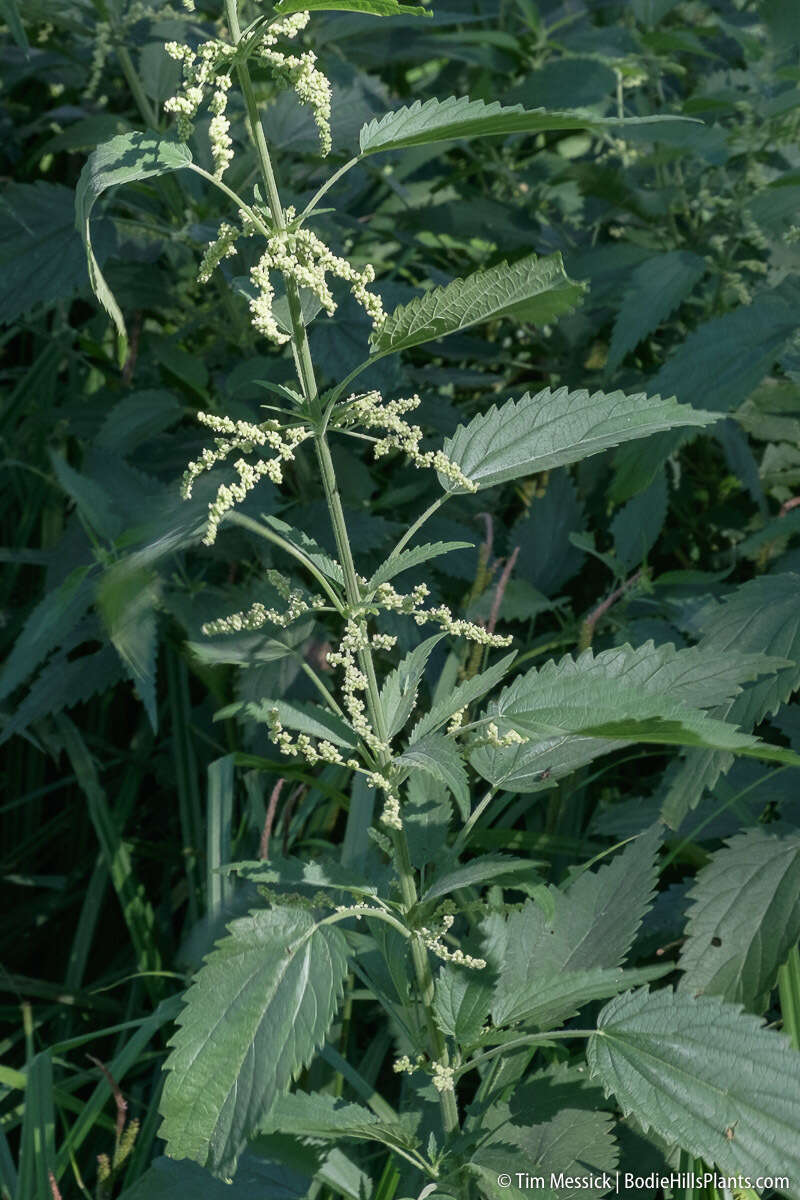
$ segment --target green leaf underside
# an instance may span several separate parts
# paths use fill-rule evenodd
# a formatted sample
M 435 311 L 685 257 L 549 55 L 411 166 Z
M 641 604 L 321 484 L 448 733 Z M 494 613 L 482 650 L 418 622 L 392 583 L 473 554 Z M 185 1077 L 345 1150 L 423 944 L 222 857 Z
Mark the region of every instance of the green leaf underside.
M 444 444 L 444 451 L 469 479 L 483 489 L 514 479 L 570 464 L 625 442 L 678 426 L 690 425 L 704 427 L 718 420 L 718 415 L 680 404 L 673 398 L 649 397 L 644 394 L 627 395 L 619 391 L 607 393 L 582 390 L 571 392 L 564 386 L 554 391 L 548 388 L 534 395 L 527 393 L 518 401 L 510 400 L 499 408 L 494 406 L 457 430 Z M 466 490 L 440 474 L 439 481 L 446 491 L 455 493 Z
M 406 1114 L 393 1123 L 381 1120 L 369 1110 L 355 1103 L 345 1103 L 328 1094 L 314 1094 L 298 1091 L 279 1098 L 263 1124 L 262 1132 L 282 1132 L 294 1134 L 301 1129 L 304 1136 L 336 1141 L 340 1139 L 368 1140 L 412 1150 L 418 1143 L 414 1130 L 415 1120 L 413 1114 Z
M 400 552 L 396 557 L 386 560 L 371 577 L 367 585 L 368 590 L 375 588 L 380 584 L 388 581 L 407 569 L 458 549 L 473 549 L 473 543 L 456 541 L 423 544 Z
M 275 9 L 276 13 L 283 15 L 304 11 L 344 11 L 379 16 L 420 16 L 433 17 L 433 11 L 422 7 L 393 0 L 278 0 Z
M 262 515 L 265 524 L 304 554 L 328 579 L 335 583 L 342 584 L 344 580 L 343 572 L 340 566 L 316 541 L 303 531 L 299 530 L 277 517 L 270 515 Z
M 693 903 L 688 915 L 686 939 L 682 947 L 679 964 L 684 973 L 679 988 L 693 994 L 715 994 L 728 1001 L 742 1003 L 750 1011 L 764 1013 L 777 980 L 778 970 L 800 938 L 800 836 L 776 837 L 757 827 L 730 840 L 699 873 L 689 895 Z
M 412 105 L 390 112 L 362 127 L 359 142 L 362 156 L 386 150 L 404 148 L 469 137 L 508 135 L 515 133 L 535 133 L 616 127 L 680 121 L 685 122 L 686 118 L 667 116 L 635 118 L 602 118 L 588 111 L 552 112 L 542 108 L 527 110 L 522 105 L 504 106 L 496 101 L 487 105 L 484 101 L 452 96 L 445 100 L 431 99 L 425 102 L 415 101 Z
M 520 911 L 506 917 L 503 934 L 502 969 L 498 974 L 492 1005 L 494 1024 L 506 1024 L 529 1016 L 530 1020 L 551 1018 L 562 980 L 567 1012 L 571 1011 L 570 991 L 609 986 L 614 990 L 622 975 L 619 969 L 650 906 L 657 882 L 656 857 L 661 838 L 661 828 L 656 824 L 594 872 L 584 871 L 563 891 L 551 885 L 546 890 L 547 908 L 529 899 Z
M 312 916 L 303 910 L 274 908 L 255 912 L 230 924 L 229 933 L 206 959 L 187 994 L 167 1063 L 167 1075 L 160 1109 L 163 1120 L 160 1133 L 172 1158 L 191 1158 L 219 1174 L 231 1175 L 248 1138 L 273 1104 L 323 1043 L 338 1006 L 347 969 L 346 945 L 337 928 L 315 926 Z
M 790 1178 L 789 1196 L 800 1196 L 800 1056 L 783 1035 L 765 1029 L 760 1019 L 714 997 L 692 997 L 666 989 L 651 995 L 645 988 L 614 999 L 599 1014 L 597 1030 L 588 1043 L 587 1056 L 592 1077 L 599 1078 L 608 1094 L 613 1093 L 626 1114 L 632 1113 L 645 1130 L 653 1129 L 657 1135 L 718 1167 L 725 1174 L 755 1176 L 779 1173 Z
M 340 747 L 356 748 L 358 738 L 345 721 L 321 706 L 305 701 L 294 700 L 290 703 L 282 700 L 262 699 L 257 701 L 236 702 L 215 713 L 215 720 L 222 720 L 236 715 L 268 725 L 271 711 L 277 709 L 278 719 L 285 728 L 299 731 L 313 737 L 326 740 Z
M 574 309 L 586 287 L 569 279 L 565 274 L 560 253 L 545 257 L 530 255 L 511 264 L 505 262 L 431 290 L 393 311 L 372 335 L 370 344 L 373 354 L 379 356 L 395 352 L 466 329 L 483 321 L 504 317 L 545 324 Z
M 121 338 L 126 336 L 124 320 L 120 309 L 99 267 L 92 248 L 91 233 L 91 217 L 93 206 L 101 194 L 112 186 L 146 179 L 189 166 L 193 160 L 187 144 L 138 131 L 118 136 L 98 147 L 89 157 L 78 180 L 75 199 L 76 225 L 84 241 L 91 284 L 98 299 L 112 319 Z
M 589 650 L 575 659 L 568 656 L 530 671 L 513 682 L 489 708 L 488 714 L 503 732 L 513 728 L 529 740 L 521 745 L 500 750 L 482 746 L 471 754 L 470 762 L 485 779 L 508 790 L 534 790 L 623 745 L 639 741 L 668 745 L 701 745 L 800 766 L 797 756 L 778 747 L 769 746 L 701 710 L 736 694 L 740 682 L 783 666 L 783 660 L 758 655 L 708 654 L 696 647 L 677 651 L 670 643 L 657 647 L 650 641 L 635 650 L 628 645 L 596 654 Z

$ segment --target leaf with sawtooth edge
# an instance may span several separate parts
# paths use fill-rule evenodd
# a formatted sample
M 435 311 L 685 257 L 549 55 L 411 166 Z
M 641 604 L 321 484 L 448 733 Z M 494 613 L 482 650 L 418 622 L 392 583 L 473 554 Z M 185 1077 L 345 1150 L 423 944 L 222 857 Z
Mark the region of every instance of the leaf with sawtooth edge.
M 585 285 L 570 280 L 565 273 L 560 252 L 546 257 L 531 254 L 510 264 L 504 262 L 430 290 L 406 304 L 395 309 L 372 334 L 369 344 L 374 355 L 380 357 L 469 328 L 486 320 L 507 317 L 538 323 L 548 323 L 574 308 L 585 290 Z
M 361 156 L 391 150 L 468 137 L 505 136 L 515 133 L 534 133 L 588 129 L 599 130 L 612 126 L 624 136 L 624 126 L 687 122 L 687 118 L 664 115 L 636 118 L 604 118 L 587 111 L 551 112 L 543 108 L 527 110 L 521 105 L 505 106 L 496 101 L 487 104 L 483 101 L 452 96 L 444 100 L 433 98 L 425 102 L 418 101 L 375 119 L 361 128 L 359 140 Z
M 418 740 L 394 760 L 398 765 L 413 770 L 422 770 L 444 784 L 452 794 L 458 806 L 462 820 L 466 821 L 470 812 L 470 801 L 468 779 L 461 752 L 456 743 L 442 734 L 432 733 Z
M 688 251 L 676 250 L 653 256 L 635 268 L 616 318 L 608 354 L 607 368 L 612 371 L 646 336 L 654 331 L 687 297 L 706 271 L 704 258 Z
M 700 871 L 688 895 L 692 902 L 679 964 L 684 973 L 678 988 L 687 992 L 718 995 L 725 1000 L 742 1003 L 750 1011 L 765 1012 L 781 966 L 800 937 L 800 836 L 777 838 L 760 826 L 733 838 Z
M 378 1117 L 369 1110 L 356 1103 L 346 1103 L 328 1094 L 297 1091 L 278 1098 L 263 1124 L 261 1132 L 279 1132 L 295 1134 L 300 1130 L 304 1136 L 336 1141 L 349 1138 L 357 1140 L 377 1141 L 387 1145 L 404 1149 L 414 1149 L 419 1143 L 414 1131 L 415 1114 L 404 1114 L 395 1121 L 387 1121 Z
M 427 662 L 433 650 L 445 635 L 441 632 L 425 640 L 412 650 L 385 678 L 380 693 L 380 701 L 384 716 L 388 737 L 392 738 L 404 727 L 412 712 L 416 703 L 417 693 Z
M 231 922 L 228 936 L 214 946 L 190 987 L 166 1065 L 167 1074 L 160 1109 L 163 1118 L 160 1133 L 172 1158 L 190 1158 L 218 1174 L 231 1175 L 244 1148 L 277 1097 L 288 1089 L 294 1077 L 313 1057 L 327 1035 L 339 1004 L 348 967 L 346 944 L 337 928 L 316 925 L 308 911 L 273 907 Z
M 765 1028 L 761 1019 L 717 998 L 643 989 L 613 999 L 599 1014 L 596 1033 L 588 1041 L 587 1056 L 591 1077 L 599 1079 L 608 1095 L 614 1094 L 625 1114 L 633 1114 L 642 1127 L 679 1146 L 727 1175 L 764 1176 L 778 1173 L 789 1177 L 788 1196 L 800 1197 L 800 1056 L 785 1036 Z
M 481 489 L 576 462 L 625 442 L 679 426 L 706 426 L 719 419 L 717 415 L 677 403 L 675 399 L 635 394 L 571 391 L 562 387 L 554 391 L 548 388 L 533 395 L 527 393 L 517 401 L 511 399 L 499 408 L 493 406 L 456 430 L 455 434 L 444 442 L 444 453 L 460 467 L 463 474 Z M 439 482 L 446 492 L 455 493 L 467 491 L 463 486 L 439 473 Z
M 396 557 L 387 559 L 374 573 L 366 585 L 368 589 L 376 588 L 380 583 L 387 582 L 395 576 L 411 567 L 458 549 L 473 549 L 474 543 L 459 541 L 452 541 L 446 542 L 440 542 L 423 544 L 400 552 Z

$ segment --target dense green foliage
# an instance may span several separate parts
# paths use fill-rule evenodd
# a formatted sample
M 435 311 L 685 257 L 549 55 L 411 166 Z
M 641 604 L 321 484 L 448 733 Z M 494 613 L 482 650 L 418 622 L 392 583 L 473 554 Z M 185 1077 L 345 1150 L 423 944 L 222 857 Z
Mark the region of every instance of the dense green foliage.
M 656 1197 L 660 1186 L 624 1186 L 624 1173 L 715 1172 L 800 1197 L 800 709 L 800 507 L 800 16 L 783 0 L 446 0 L 428 7 L 387 0 L 174 0 L 0 0 L 3 175 L 0 227 L 3 496 L 0 710 L 3 881 L 0 1196 L 4 1200 L 211 1200 L 521 1196 L 517 1171 L 543 1175 L 553 1200 L 613 1192 L 603 1173 L 622 1171 L 620 1191 Z M 181 63 L 212 42 L 211 106 L 182 110 Z M 685 1176 L 669 1193 L 695 1194 Z

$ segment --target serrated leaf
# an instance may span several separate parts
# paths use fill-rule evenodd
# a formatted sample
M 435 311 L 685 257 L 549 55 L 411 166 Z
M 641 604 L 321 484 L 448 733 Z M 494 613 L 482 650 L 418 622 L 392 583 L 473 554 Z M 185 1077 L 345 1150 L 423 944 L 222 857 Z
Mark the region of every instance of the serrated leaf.
M 540 978 L 535 989 L 518 998 L 517 1004 L 501 1017 L 494 1013 L 494 1025 L 513 1025 L 521 1022 L 546 1030 L 562 1024 L 576 1015 L 584 1005 L 594 1001 L 605 999 L 660 978 L 674 970 L 672 962 L 654 966 L 628 969 L 595 967 L 591 969 L 566 971 L 562 974 Z
M 275 12 L 284 15 L 305 11 L 347 11 L 378 16 L 419 15 L 433 17 L 432 11 L 412 4 L 400 3 L 396 0 L 279 0 L 275 5 Z
M 77 567 L 56 588 L 46 594 L 30 613 L 7 658 L 0 676 L 0 700 L 10 695 L 75 628 L 89 609 L 92 599 L 92 589 L 90 579 L 91 567 Z
M 91 216 L 94 205 L 101 194 L 114 185 L 142 180 L 187 167 L 193 161 L 187 144 L 167 138 L 160 138 L 152 134 L 134 132 L 117 136 L 97 148 L 89 157 L 79 177 L 75 197 L 76 226 L 83 239 L 91 284 L 96 296 L 113 321 L 120 336 L 125 339 L 126 334 L 123 316 L 101 271 L 93 249 L 91 231 Z
M 478 1039 L 490 1012 L 492 987 L 474 971 L 448 964 L 441 967 L 436 978 L 433 1006 L 434 1017 L 440 1030 L 447 1035 L 453 1037 L 460 1046 L 469 1046 Z
M 616 515 L 611 523 L 611 529 L 616 555 L 623 569 L 628 570 L 643 561 L 657 540 L 666 518 L 668 503 L 668 492 L 665 474 L 662 470 L 657 475 L 650 487 L 630 500 Z
M 376 588 L 380 584 L 388 581 L 407 569 L 458 549 L 469 549 L 473 548 L 474 543 L 455 541 L 441 542 L 423 544 L 403 551 L 395 557 L 387 559 L 372 576 L 366 586 L 370 589 Z
M 120 1200 L 219 1200 L 263 1200 L 266 1194 L 273 1200 L 303 1200 L 310 1186 L 313 1169 L 306 1173 L 269 1161 L 248 1152 L 242 1157 L 235 1180 L 231 1183 L 221 1181 L 196 1164 L 186 1160 L 178 1161 L 165 1157 L 156 1159 L 145 1173 L 136 1183 L 121 1194 Z
M 456 713 L 484 695 L 496 686 L 509 669 L 516 655 L 514 651 L 486 670 L 461 683 L 435 704 L 418 722 L 412 731 L 410 745 L 418 741 L 425 735 L 438 729 Z
M 431 99 L 425 102 L 415 101 L 412 105 L 390 112 L 362 127 L 359 140 L 361 156 L 386 150 L 403 148 L 468 137 L 505 136 L 516 133 L 537 133 L 558 131 L 603 129 L 611 125 L 619 128 L 622 137 L 626 125 L 685 122 L 685 118 L 667 116 L 622 119 L 618 118 L 605 119 L 590 112 L 550 112 L 543 108 L 527 110 L 521 105 L 503 106 L 497 101 L 487 104 L 480 100 L 452 96 L 445 100 Z
M 430 655 L 435 647 L 442 639 L 444 634 L 439 633 L 425 640 L 406 656 L 386 677 L 381 688 L 380 700 L 388 737 L 392 738 L 404 727 L 414 708 L 420 683 Z
M 70 188 L 39 180 L 34 183 L 12 183 L 4 189 L 0 198 L 0 272 L 3 278 L 3 289 L 0 298 L 0 323 L 8 323 L 40 305 L 48 305 L 87 290 L 84 249 L 74 227 L 73 196 Z M 113 231 L 107 222 L 98 233 L 98 257 L 103 260 L 113 243 Z
M 286 701 L 266 698 L 248 702 L 236 702 L 218 711 L 215 715 L 214 720 L 223 720 L 235 716 L 243 717 L 268 725 L 271 711 L 277 708 L 278 718 L 285 728 L 299 731 L 313 737 L 326 740 L 338 746 L 353 749 L 357 746 L 357 738 L 353 730 L 344 720 L 320 705 L 305 701 Z
M 679 988 L 692 994 L 712 994 L 740 1004 L 759 1014 L 765 1012 L 781 966 L 800 937 L 800 836 L 774 837 L 765 828 L 756 828 L 730 840 L 699 873 L 688 897 L 693 901 L 689 914 L 679 964 L 684 973 Z
M 295 891 L 299 886 L 315 890 L 328 889 L 347 892 L 357 896 L 370 896 L 376 894 L 376 888 L 351 868 L 344 866 L 335 860 L 325 858 L 306 861 L 300 858 L 272 856 L 269 861 L 238 862 L 229 865 L 226 869 L 254 883 L 277 885 L 284 890 Z
M 321 1046 L 338 1007 L 347 970 L 346 943 L 337 928 L 316 925 L 309 913 L 298 909 L 274 908 L 255 912 L 230 924 L 228 936 L 216 945 L 190 987 L 166 1065 L 167 1074 L 160 1110 L 163 1120 L 160 1132 L 171 1157 L 193 1159 L 217 1173 L 232 1174 L 242 1150 L 276 1099 Z
M 740 682 L 782 666 L 782 661 L 756 654 L 708 653 L 696 647 L 678 651 L 669 643 L 657 647 L 651 641 L 635 650 L 627 645 L 595 655 L 589 650 L 575 659 L 567 656 L 517 678 L 486 712 L 502 732 L 514 729 L 529 740 L 518 746 L 500 749 L 483 746 L 471 754 L 470 763 L 488 781 L 507 790 L 532 791 L 621 746 L 639 741 L 668 745 L 695 745 L 700 741 L 730 748 L 730 752 L 789 762 L 786 751 L 767 746 L 700 710 L 738 693 Z
M 516 1169 L 509 1164 L 519 1162 L 522 1174 L 544 1179 L 543 1186 L 535 1185 L 536 1196 L 544 1200 L 576 1200 L 580 1197 L 601 1197 L 613 1187 L 618 1154 L 612 1133 L 612 1117 L 607 1113 L 565 1108 L 545 1123 L 523 1126 L 507 1123 L 502 1124 L 489 1143 L 474 1154 L 471 1165 L 483 1194 L 489 1200 L 500 1200 L 509 1196 L 519 1197 L 529 1195 L 529 1189 L 517 1187 Z M 498 1175 L 508 1174 L 512 1172 L 512 1186 L 504 1189 L 497 1184 Z
M 469 788 L 467 774 L 459 746 L 444 735 L 434 733 L 418 740 L 395 759 L 397 764 L 413 770 L 422 770 L 444 784 L 453 795 L 463 820 L 468 818 L 470 810 Z
M 396 308 L 372 334 L 370 344 L 373 354 L 380 356 L 398 351 L 463 330 L 487 320 L 507 317 L 538 323 L 548 323 L 574 308 L 585 289 L 583 284 L 573 282 L 565 274 L 560 253 L 544 257 L 529 255 L 511 264 L 505 262 L 442 286 L 434 288 L 407 304 Z
M 521 859 L 505 855 L 486 855 L 438 875 L 424 893 L 422 899 L 427 902 L 444 896 L 456 890 L 466 887 L 485 884 L 489 881 L 507 875 L 514 875 L 524 872 L 532 872 L 536 865 L 531 859 Z
M 614 999 L 599 1014 L 596 1033 L 590 1039 L 586 1053 L 592 1077 L 599 1078 L 607 1094 L 613 1093 L 626 1114 L 631 1113 L 647 1132 L 648 1128 L 729 1175 L 762 1176 L 780 1172 L 791 1179 L 787 1194 L 797 1197 L 800 1177 L 800 1056 L 783 1035 L 765 1029 L 760 1019 L 714 997 L 693 997 L 667 989 L 651 994 L 646 988 Z
M 119 658 L 112 647 L 107 646 L 99 651 L 69 659 L 61 652 L 52 656 L 33 682 L 29 690 L 8 719 L 3 721 L 0 737 L 0 744 L 27 729 L 33 722 L 70 708 L 108 690 L 118 683 L 123 674 Z
M 615 322 L 608 354 L 607 369 L 614 370 L 631 351 L 685 300 L 705 272 L 705 260 L 689 251 L 676 250 L 653 256 L 634 269 Z
M 505 1024 L 536 1005 L 541 985 L 569 973 L 618 968 L 629 951 L 642 920 L 650 906 L 657 880 L 656 857 L 662 834 L 660 826 L 656 824 L 595 872 L 583 871 L 563 892 L 551 885 L 546 892 L 548 913 L 543 905 L 528 900 L 520 912 L 510 914 L 505 923 L 503 961 L 496 984 L 492 1009 L 495 1024 Z
M 330 556 L 315 540 L 303 531 L 293 527 L 284 521 L 272 515 L 263 515 L 262 520 L 273 530 L 303 553 L 330 581 L 343 585 L 344 578 L 341 567 Z
M 292 1133 L 302 1130 L 303 1136 L 332 1140 L 349 1139 L 373 1141 L 404 1149 L 413 1149 L 419 1144 L 414 1132 L 414 1116 L 407 1114 L 393 1122 L 380 1119 L 368 1109 L 354 1103 L 345 1103 L 330 1095 L 297 1091 L 278 1098 L 263 1125 L 263 1130 Z
M 747 687 L 741 694 L 718 700 L 710 715 L 737 724 L 745 730 L 753 728 L 767 716 L 774 715 L 800 685 L 800 576 L 789 573 L 759 577 L 741 586 L 710 612 L 702 626 L 703 636 L 697 650 L 721 658 L 741 653 L 760 653 L 782 657 L 790 664 Z M 687 755 L 680 769 L 674 774 L 662 799 L 662 817 L 671 827 L 676 828 L 688 811 L 699 803 L 705 789 L 713 787 L 715 781 L 733 765 L 731 754 L 694 752 Z
M 464 475 L 481 489 L 576 462 L 629 440 L 646 437 L 655 432 L 685 425 L 705 426 L 717 420 L 717 416 L 655 395 L 574 391 L 563 387 L 553 391 L 548 388 L 534 395 L 527 393 L 518 401 L 510 400 L 499 408 L 494 406 L 457 430 L 444 444 L 445 454 L 459 466 Z M 447 492 L 456 493 L 467 490 L 439 473 L 439 482 Z

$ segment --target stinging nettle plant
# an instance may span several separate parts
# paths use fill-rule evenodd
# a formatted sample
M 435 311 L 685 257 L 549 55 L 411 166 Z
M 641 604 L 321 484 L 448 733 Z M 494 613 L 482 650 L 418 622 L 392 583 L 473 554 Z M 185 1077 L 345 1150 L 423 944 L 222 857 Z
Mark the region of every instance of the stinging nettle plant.
M 262 696 L 258 706 L 278 752 L 313 769 L 334 764 L 352 774 L 354 796 L 379 795 L 378 815 L 358 862 L 278 857 L 229 867 L 262 900 L 230 924 L 189 987 L 166 1065 L 160 1128 L 169 1159 L 153 1171 L 200 1189 L 189 1159 L 225 1179 L 234 1178 L 242 1153 L 283 1163 L 287 1135 L 307 1139 L 304 1153 L 328 1188 L 352 1196 L 332 1170 L 324 1145 L 361 1141 L 386 1148 L 382 1193 L 500 1196 L 497 1174 L 535 1169 L 589 1179 L 616 1168 L 625 1134 L 635 1127 L 670 1161 L 702 1160 L 729 1178 L 782 1174 L 800 1181 L 800 1061 L 785 1039 L 740 1005 L 745 993 L 704 994 L 691 980 L 710 969 L 690 936 L 680 986 L 648 989 L 676 966 L 623 967 L 654 894 L 663 826 L 655 825 L 600 868 L 579 870 L 562 887 L 540 885 L 528 859 L 475 853 L 470 839 L 482 815 L 509 793 L 536 794 L 619 747 L 646 742 L 797 765 L 800 759 L 720 719 L 744 683 L 786 667 L 786 659 L 730 650 L 711 634 L 687 650 L 652 643 L 579 654 L 518 671 L 511 638 L 433 601 L 425 579 L 398 583 L 464 543 L 420 541 L 424 525 L 449 499 L 570 464 L 652 433 L 713 424 L 716 415 L 659 396 L 546 389 L 481 413 L 434 449 L 423 449 L 423 429 L 411 421 L 420 398 L 356 389 L 357 376 L 380 359 L 500 317 L 547 325 L 576 308 L 584 288 L 566 276 L 560 257 L 527 255 L 433 289 L 386 313 L 373 269 L 334 253 L 312 228 L 321 203 L 348 169 L 371 155 L 460 139 L 608 126 L 624 138 L 625 121 L 449 97 L 394 110 L 362 128 L 357 154 L 331 173 L 302 211 L 283 204 L 250 73 L 255 63 L 312 110 L 323 156 L 330 151 L 331 88 L 311 51 L 297 48 L 313 9 L 341 9 L 384 16 L 426 12 L 388 0 L 321 0 L 304 8 L 284 0 L 270 13 L 226 0 L 218 31 L 198 45 L 167 44 L 183 80 L 164 108 L 176 118 L 175 134 L 126 133 L 97 148 L 80 177 L 76 205 L 94 289 L 124 339 L 124 320 L 92 251 L 90 216 L 96 199 L 110 186 L 188 169 L 220 193 L 220 224 L 198 267 L 202 283 L 245 246 L 257 247 L 246 290 L 253 329 L 295 361 L 296 387 L 268 384 L 280 401 L 260 423 L 202 411 L 210 443 L 184 473 L 184 496 L 209 472 L 227 471 L 211 497 L 202 538 L 210 546 L 231 523 L 265 540 L 288 571 L 268 570 L 264 595 L 281 597 L 280 608 L 261 601 L 203 627 L 209 636 L 293 628 L 311 613 L 323 619 L 335 644 L 326 656 L 337 685 L 304 664 L 319 698 L 315 705 Z M 367 439 L 377 460 L 391 454 L 437 475 L 442 494 L 413 523 L 378 570 L 363 575 L 348 532 L 329 443 L 340 436 Z M 306 534 L 268 515 L 256 521 L 236 509 L 264 479 L 277 488 L 299 454 L 312 451 L 338 551 L 334 559 Z M 372 324 L 362 367 L 320 392 L 306 328 L 313 318 L 336 310 L 335 280 L 346 286 Z M 350 1009 L 357 1000 L 380 1007 L 393 1064 L 376 1091 L 328 1041 L 346 992 Z M 243 196 L 225 181 L 236 152 L 226 112 L 238 88 L 259 169 L 259 181 Z M 419 699 L 437 647 L 470 643 L 469 668 L 438 687 L 428 708 Z M 194 121 L 208 113 L 212 172 L 192 160 Z M 362 1102 L 345 1102 L 320 1068 L 291 1088 L 317 1054 Z M 421 640 L 398 662 L 394 624 L 399 617 L 419 628 Z M 788 940 L 755 989 L 768 996 L 790 945 Z M 371 806 L 354 800 L 350 818 L 370 823 Z M 702 893 L 693 916 L 704 938 Z

